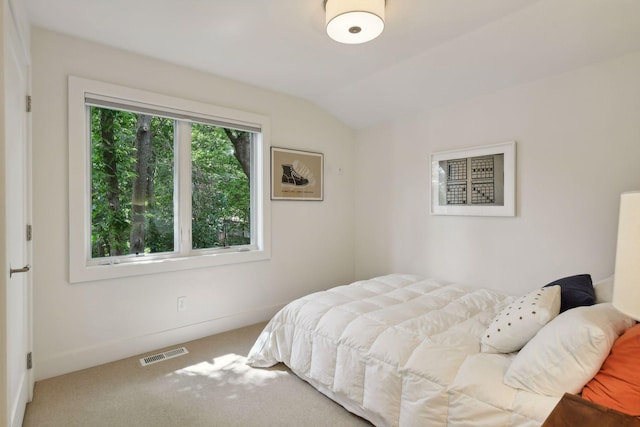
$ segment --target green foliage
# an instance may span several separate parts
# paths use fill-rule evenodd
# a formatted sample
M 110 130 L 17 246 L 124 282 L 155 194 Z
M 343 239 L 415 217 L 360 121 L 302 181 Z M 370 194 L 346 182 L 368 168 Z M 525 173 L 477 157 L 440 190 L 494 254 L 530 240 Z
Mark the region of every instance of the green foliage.
M 229 246 L 250 243 L 250 237 L 244 237 L 248 233 L 250 221 L 250 200 L 249 181 L 244 173 L 240 164 L 233 154 L 234 148 L 222 128 L 194 123 L 192 129 L 192 243 L 193 249 L 199 249 L 222 246 Z
M 192 240 L 194 249 L 201 249 L 250 243 L 250 196 L 249 181 L 235 155 L 233 146 L 222 128 L 194 123 L 192 127 Z M 136 126 L 138 115 L 134 113 L 91 107 L 91 177 L 92 207 L 91 230 L 92 258 L 129 254 L 130 248 L 132 187 L 136 176 Z M 154 116 L 151 123 L 152 141 L 152 152 L 146 179 L 147 187 L 144 231 L 145 253 L 171 252 L 175 249 L 174 220 L 175 152 L 174 138 L 176 125 L 174 120 Z

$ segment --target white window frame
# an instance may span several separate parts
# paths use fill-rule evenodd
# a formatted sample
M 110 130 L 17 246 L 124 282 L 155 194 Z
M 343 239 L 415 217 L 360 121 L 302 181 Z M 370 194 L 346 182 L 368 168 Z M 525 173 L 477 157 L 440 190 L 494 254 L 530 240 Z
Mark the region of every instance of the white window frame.
M 270 120 L 265 116 L 226 108 L 69 75 L 68 88 L 69 186 L 69 281 L 73 283 L 117 278 L 264 260 L 269 259 L 271 237 L 269 184 Z M 260 129 L 252 152 L 254 169 L 252 173 L 252 245 L 208 250 L 191 249 L 191 228 L 190 215 L 177 230 L 182 251 L 178 253 L 126 258 L 126 262 L 105 262 L 106 258 L 101 258 L 102 264 L 91 258 L 91 217 L 90 168 L 91 148 L 89 138 L 91 131 L 87 113 L 86 97 L 116 100 L 123 105 L 152 110 L 170 112 L 174 116 L 192 117 L 233 127 Z M 182 211 L 189 213 L 191 208 L 190 180 L 182 180 L 181 188 L 175 188 Z M 191 159 L 177 152 L 178 173 L 190 172 Z

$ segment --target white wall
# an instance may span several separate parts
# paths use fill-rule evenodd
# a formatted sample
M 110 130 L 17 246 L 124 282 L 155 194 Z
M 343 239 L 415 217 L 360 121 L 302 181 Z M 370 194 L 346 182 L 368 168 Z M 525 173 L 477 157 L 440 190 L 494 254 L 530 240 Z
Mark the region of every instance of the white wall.
M 356 277 L 361 278 L 389 272 L 413 272 L 472 285 L 483 286 L 518 294 L 565 275 L 590 273 L 595 280 L 613 273 L 619 196 L 623 190 L 640 190 L 640 52 L 563 74 L 358 132 L 356 155 Z M 501 142 L 517 140 L 517 216 L 509 218 L 433 216 L 429 215 L 429 157 L 432 152 Z
M 280 306 L 296 297 L 337 284 L 394 271 L 413 272 L 518 294 L 564 275 L 588 272 L 598 279 L 613 273 L 619 192 L 640 188 L 640 53 L 628 56 L 360 131 L 355 135 L 343 124 L 305 101 L 173 65 L 35 28 L 31 39 L 33 64 L 34 326 L 36 380 L 267 319 Z M 272 257 L 270 261 L 142 277 L 70 285 L 68 281 L 68 225 L 67 78 L 69 74 L 271 116 L 273 145 L 324 152 L 325 156 L 325 202 L 272 202 Z M 435 151 L 507 141 L 517 140 L 517 217 L 511 218 L 429 216 L 429 155 Z M 176 296 L 188 296 L 188 311 L 176 313 Z
M 34 29 L 32 35 L 33 78 L 34 254 L 34 354 L 37 380 L 268 319 L 283 304 L 299 296 L 334 285 L 350 282 L 354 277 L 354 238 L 353 131 L 325 112 L 305 101 L 40 29 Z M 68 166 L 67 129 L 67 78 L 69 74 L 265 115 L 271 117 L 272 145 L 321 152 L 325 154 L 325 200 L 321 202 L 272 202 L 272 257 L 270 261 L 70 285 L 68 281 Z M 187 295 L 187 311 L 177 313 L 176 297 Z

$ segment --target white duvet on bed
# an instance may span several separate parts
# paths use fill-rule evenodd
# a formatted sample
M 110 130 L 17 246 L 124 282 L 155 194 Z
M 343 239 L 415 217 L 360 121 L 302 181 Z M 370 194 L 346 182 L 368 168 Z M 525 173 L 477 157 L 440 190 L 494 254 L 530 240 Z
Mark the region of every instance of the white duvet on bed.
M 480 337 L 496 314 L 514 298 L 490 290 L 469 288 L 454 284 L 442 283 L 412 275 L 389 275 L 338 287 L 306 296 L 287 305 L 269 322 L 249 353 L 248 362 L 253 367 L 268 367 L 282 361 L 296 374 L 352 412 L 380 426 L 539 426 L 560 399 L 543 396 L 512 388 L 503 384 L 503 378 L 513 355 L 480 353 Z

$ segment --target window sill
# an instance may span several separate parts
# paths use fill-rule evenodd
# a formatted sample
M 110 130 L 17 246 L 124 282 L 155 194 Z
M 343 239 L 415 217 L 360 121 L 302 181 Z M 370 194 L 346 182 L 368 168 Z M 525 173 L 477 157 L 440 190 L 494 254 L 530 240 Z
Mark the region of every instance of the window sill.
M 206 268 L 218 266 L 267 260 L 271 257 L 268 250 L 243 250 L 241 251 L 212 253 L 186 257 L 152 259 L 102 265 L 93 265 L 70 267 L 70 283 L 78 283 L 154 274 L 170 272 L 193 269 Z

